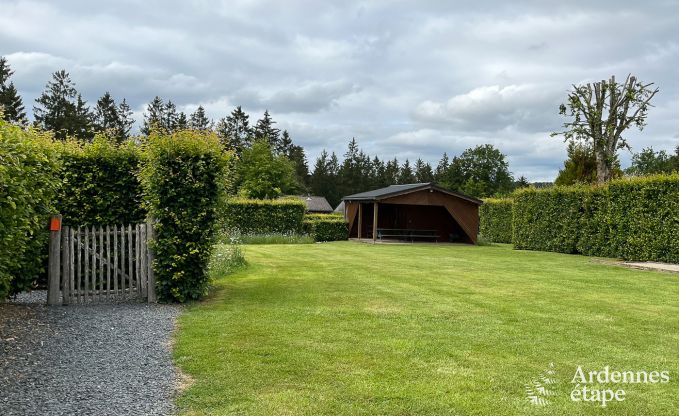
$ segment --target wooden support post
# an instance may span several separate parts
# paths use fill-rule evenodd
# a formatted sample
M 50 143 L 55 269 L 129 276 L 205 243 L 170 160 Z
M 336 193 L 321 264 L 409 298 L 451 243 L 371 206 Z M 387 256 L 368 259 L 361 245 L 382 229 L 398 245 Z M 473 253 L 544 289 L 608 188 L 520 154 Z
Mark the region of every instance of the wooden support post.
M 57 305 L 59 300 L 60 280 L 60 265 L 61 255 L 60 251 L 61 239 L 61 225 L 62 215 L 52 215 L 50 221 L 49 253 L 48 264 L 48 290 L 47 305 Z
M 377 234 L 378 213 L 378 202 L 374 202 L 373 224 L 372 230 L 373 242 L 374 243 L 376 242 Z
M 358 234 L 357 234 L 359 241 L 362 237 L 362 204 L 363 203 L 359 202 L 358 211 Z
M 147 219 L 147 240 L 152 243 L 149 245 L 147 242 L 148 254 L 148 294 L 147 298 L 149 303 L 154 303 L 157 301 L 156 296 L 155 279 L 153 266 L 154 258 L 154 253 L 152 247 L 154 235 L 153 223 L 151 219 Z

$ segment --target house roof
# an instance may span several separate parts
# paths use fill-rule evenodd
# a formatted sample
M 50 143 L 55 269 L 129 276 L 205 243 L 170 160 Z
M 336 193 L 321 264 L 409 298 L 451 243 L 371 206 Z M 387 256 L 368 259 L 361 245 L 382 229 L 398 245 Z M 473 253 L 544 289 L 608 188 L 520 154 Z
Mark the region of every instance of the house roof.
M 430 189 L 458 197 L 474 203 L 480 205 L 483 203 L 481 200 L 464 194 L 448 190 L 430 182 L 431 183 L 416 183 L 410 184 L 394 185 L 365 192 L 355 194 L 343 197 L 343 201 L 377 201 L 388 198 L 413 192 Z
M 304 201 L 307 207 L 307 211 L 314 212 L 333 212 L 333 209 L 324 196 L 301 196 L 295 196 L 303 201 Z

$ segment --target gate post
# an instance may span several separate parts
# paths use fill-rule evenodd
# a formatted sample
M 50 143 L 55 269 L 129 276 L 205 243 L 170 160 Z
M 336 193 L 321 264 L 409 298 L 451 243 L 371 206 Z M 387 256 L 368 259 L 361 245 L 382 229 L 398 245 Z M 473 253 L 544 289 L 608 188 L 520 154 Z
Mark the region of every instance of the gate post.
M 50 221 L 49 253 L 48 264 L 48 288 L 47 305 L 57 305 L 59 300 L 60 282 L 60 265 L 61 255 L 60 251 L 61 247 L 61 227 L 62 217 L 60 214 L 51 216 Z

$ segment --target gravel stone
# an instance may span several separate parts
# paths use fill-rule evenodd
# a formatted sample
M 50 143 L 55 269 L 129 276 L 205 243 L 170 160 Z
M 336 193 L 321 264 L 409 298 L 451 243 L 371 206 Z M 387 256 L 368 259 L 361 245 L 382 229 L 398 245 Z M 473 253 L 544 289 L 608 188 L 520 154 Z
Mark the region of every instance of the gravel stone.
M 0 304 L 0 415 L 70 415 L 77 414 L 100 415 L 174 415 L 173 401 L 178 383 L 178 375 L 173 365 L 170 349 L 171 335 L 181 307 L 176 305 L 149 304 L 136 302 L 46 307 L 46 291 L 34 291 L 29 294 L 20 294 L 14 299 Z

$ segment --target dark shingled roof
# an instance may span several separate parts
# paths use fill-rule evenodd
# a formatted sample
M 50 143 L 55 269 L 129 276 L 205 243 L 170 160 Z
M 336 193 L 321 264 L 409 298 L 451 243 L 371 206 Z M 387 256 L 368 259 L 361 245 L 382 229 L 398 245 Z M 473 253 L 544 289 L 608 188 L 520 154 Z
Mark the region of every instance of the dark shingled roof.
M 295 196 L 305 202 L 307 207 L 307 211 L 312 212 L 326 212 L 330 213 L 333 212 L 333 209 L 324 196 Z
M 433 183 L 413 183 L 415 184 L 392 185 L 387 187 L 342 197 L 344 201 L 377 201 L 391 197 L 427 189 L 431 189 L 461 198 L 480 205 L 482 201 L 473 197 L 460 193 L 451 191 L 438 186 Z

